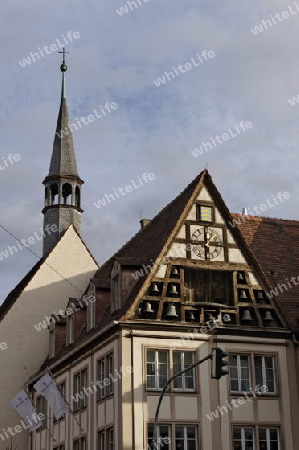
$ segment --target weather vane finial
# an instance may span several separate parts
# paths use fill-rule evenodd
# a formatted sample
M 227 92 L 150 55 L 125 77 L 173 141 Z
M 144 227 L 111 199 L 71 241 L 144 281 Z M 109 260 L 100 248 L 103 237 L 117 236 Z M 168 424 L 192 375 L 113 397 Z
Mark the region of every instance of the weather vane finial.
M 69 53 L 65 51 L 65 47 L 63 47 L 62 51 L 59 51 L 59 53 L 63 54 L 63 61 L 60 67 L 60 69 L 62 73 L 62 83 L 61 96 L 62 100 L 64 98 L 66 98 L 65 79 L 65 73 L 67 69 L 67 65 L 65 63 L 65 55 Z
M 70 53 L 65 51 L 65 47 L 63 47 L 62 51 L 59 51 L 59 53 L 63 54 L 63 61 L 60 67 L 61 72 L 66 72 L 67 68 L 67 65 L 65 63 L 65 55 Z

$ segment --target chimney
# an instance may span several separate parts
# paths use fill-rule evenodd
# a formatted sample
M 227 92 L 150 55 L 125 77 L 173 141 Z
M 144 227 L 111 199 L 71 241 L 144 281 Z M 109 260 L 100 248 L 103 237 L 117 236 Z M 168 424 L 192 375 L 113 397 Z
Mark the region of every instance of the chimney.
M 245 207 L 243 207 L 242 210 L 242 215 L 246 215 L 247 217 L 248 213 L 247 208 Z
M 152 221 L 148 219 L 142 219 L 141 221 L 140 219 L 141 229 L 142 230 Z

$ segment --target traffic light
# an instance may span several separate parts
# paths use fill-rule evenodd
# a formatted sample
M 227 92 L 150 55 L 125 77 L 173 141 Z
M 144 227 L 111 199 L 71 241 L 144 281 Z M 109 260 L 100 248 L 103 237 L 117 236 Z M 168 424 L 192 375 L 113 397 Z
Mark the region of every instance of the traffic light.
M 225 369 L 223 369 L 224 366 L 228 366 L 229 364 L 228 360 L 223 360 L 223 358 L 227 357 L 228 353 L 224 351 L 220 348 L 213 348 L 212 351 L 213 352 L 212 357 L 212 378 L 216 379 L 220 379 L 222 376 L 226 375 L 230 372 L 229 371 Z

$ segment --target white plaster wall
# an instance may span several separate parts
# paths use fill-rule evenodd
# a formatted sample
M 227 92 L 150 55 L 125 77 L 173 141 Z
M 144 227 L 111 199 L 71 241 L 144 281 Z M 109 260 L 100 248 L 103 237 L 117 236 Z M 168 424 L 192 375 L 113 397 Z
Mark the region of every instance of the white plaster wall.
M 0 352 L 0 420 L 1 430 L 20 424 L 21 418 L 10 406 L 9 402 L 22 388 L 23 383 L 35 372 L 36 372 L 44 361 L 48 353 L 48 330 L 37 331 L 33 326 L 42 321 L 54 311 L 65 308 L 69 297 L 78 297 L 82 295 L 90 279 L 94 274 L 98 267 L 86 249 L 84 245 L 72 227 L 70 227 L 61 240 L 50 254 L 21 295 L 0 323 L 0 342 L 7 342 L 8 349 Z M 28 437 L 27 430 L 19 433 L 13 438 L 13 444 L 18 446 L 18 450 L 27 450 Z M 0 450 L 5 450 L 7 443 L 0 439 Z
M 206 187 L 204 186 L 203 186 L 197 198 L 197 200 L 210 201 L 212 201 L 213 200 L 208 191 Z

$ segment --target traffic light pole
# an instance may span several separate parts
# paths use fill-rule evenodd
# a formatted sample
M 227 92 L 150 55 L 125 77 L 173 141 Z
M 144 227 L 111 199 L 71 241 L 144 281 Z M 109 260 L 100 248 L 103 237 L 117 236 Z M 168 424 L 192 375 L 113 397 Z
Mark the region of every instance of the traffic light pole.
M 157 425 L 160 408 L 163 398 L 164 395 L 170 383 L 176 378 L 180 376 L 184 373 L 192 369 L 198 365 L 210 359 L 212 359 L 214 353 L 210 353 L 204 358 L 189 366 L 170 378 L 165 385 L 159 397 L 159 399 L 155 414 L 154 425 L 153 438 L 155 446 L 155 450 L 159 449 L 158 448 L 157 429 Z

